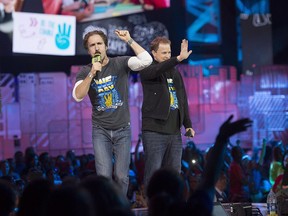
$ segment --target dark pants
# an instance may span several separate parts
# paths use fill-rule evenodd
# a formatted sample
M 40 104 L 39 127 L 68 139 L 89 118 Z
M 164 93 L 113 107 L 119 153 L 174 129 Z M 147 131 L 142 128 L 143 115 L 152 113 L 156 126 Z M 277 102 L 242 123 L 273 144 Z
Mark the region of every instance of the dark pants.
M 151 177 L 155 171 L 161 168 L 170 168 L 175 170 L 180 173 L 181 169 L 182 145 L 182 140 L 181 135 L 175 135 L 163 134 L 155 132 L 147 131 L 143 131 L 142 135 L 144 151 L 145 159 L 144 183 L 145 190 L 146 190 Z

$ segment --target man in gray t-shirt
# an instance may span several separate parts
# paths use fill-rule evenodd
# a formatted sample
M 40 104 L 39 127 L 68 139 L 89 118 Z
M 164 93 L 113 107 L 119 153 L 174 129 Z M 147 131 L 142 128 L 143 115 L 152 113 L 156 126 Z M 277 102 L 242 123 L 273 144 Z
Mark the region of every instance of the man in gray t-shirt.
M 116 30 L 115 33 L 120 39 L 128 43 L 137 56 L 125 56 L 110 58 L 107 56 L 108 42 L 107 36 L 100 30 L 94 30 L 84 34 L 84 45 L 88 52 L 92 58 L 92 63 L 84 66 L 77 76 L 75 85 L 73 89 L 73 98 L 79 102 L 88 94 L 92 105 L 92 140 L 94 149 L 96 170 L 97 174 L 105 176 L 112 179 L 112 175 L 123 191 L 126 196 L 129 180 L 128 176 L 129 170 L 130 157 L 131 135 L 130 120 L 128 100 L 128 80 L 130 70 L 138 71 L 150 65 L 152 61 L 152 57 L 136 42 L 130 37 L 130 33 L 126 30 Z

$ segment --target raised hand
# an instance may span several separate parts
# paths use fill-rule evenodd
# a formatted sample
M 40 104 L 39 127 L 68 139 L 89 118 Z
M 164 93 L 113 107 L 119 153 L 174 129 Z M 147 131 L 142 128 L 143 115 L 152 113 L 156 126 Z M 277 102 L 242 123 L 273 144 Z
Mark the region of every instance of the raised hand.
M 231 122 L 234 116 L 232 115 L 230 115 L 228 119 L 221 125 L 218 136 L 222 138 L 226 138 L 228 139 L 229 137 L 234 135 L 240 132 L 246 131 L 247 129 L 247 128 L 251 127 L 253 121 L 251 119 L 247 118 L 243 118 L 238 120 L 234 122 Z
M 115 32 L 116 35 L 122 40 L 126 42 L 131 39 L 131 38 L 130 34 L 128 30 L 120 30 L 116 29 Z
M 189 56 L 192 52 L 192 50 L 188 50 L 188 41 L 185 39 L 183 39 L 181 45 L 181 49 L 180 53 L 177 57 L 178 60 L 181 61 L 188 58 Z
M 221 168 L 223 165 L 224 157 L 226 149 L 228 138 L 231 136 L 244 131 L 252 125 L 252 121 L 248 118 L 244 118 L 234 121 L 236 122 L 231 122 L 233 118 L 233 115 L 230 115 L 229 117 L 220 127 L 218 135 L 216 138 L 215 143 L 209 156 L 205 167 L 205 171 L 203 174 L 203 180 L 201 184 L 200 188 L 207 191 L 210 197 L 212 202 L 215 190 L 214 187 L 216 182 L 219 177 Z

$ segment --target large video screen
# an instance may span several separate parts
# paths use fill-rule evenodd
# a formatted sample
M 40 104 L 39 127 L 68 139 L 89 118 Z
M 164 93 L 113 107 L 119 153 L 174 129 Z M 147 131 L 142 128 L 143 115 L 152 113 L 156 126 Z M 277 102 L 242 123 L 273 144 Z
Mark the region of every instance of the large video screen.
M 35 13 L 15 12 L 13 18 L 13 53 L 40 54 L 46 55 L 73 56 L 75 55 L 75 50 L 76 22 L 74 16 L 50 15 Z
M 156 10 L 154 13 L 150 12 L 147 16 L 147 13 L 131 14 L 126 16 L 120 17 L 115 17 L 107 19 L 99 20 L 93 20 L 85 22 L 78 23 L 76 32 L 77 36 L 76 41 L 76 55 L 87 55 L 87 50 L 84 49 L 83 44 L 83 33 L 87 32 L 91 29 L 98 29 L 103 31 L 108 37 L 108 46 L 107 55 L 129 55 L 133 53 L 129 45 L 123 41 L 118 38 L 115 33 L 115 29 L 123 29 L 128 30 L 132 38 L 136 41 L 145 49 L 149 51 L 150 47 L 150 43 L 155 37 L 160 36 L 164 36 L 169 38 L 169 30 L 166 22 L 162 20 L 152 18 L 155 16 Z M 162 17 L 167 17 L 167 13 L 164 11 L 158 12 L 156 13 L 163 15 Z
M 55 0 L 42 0 L 43 6 L 43 12 L 47 14 L 55 14 L 72 15 L 76 16 L 77 21 L 85 21 L 94 20 L 113 17 L 142 12 L 142 11 L 151 10 L 170 7 L 170 0 L 80 0 L 76 1 L 72 0 L 61 0 L 63 1 Z
M 81 36 L 78 31 L 76 33 L 76 27 L 81 30 L 88 25 L 99 24 L 96 22 L 112 23 L 117 20 L 127 16 L 141 14 L 160 9 L 166 9 L 170 7 L 170 0 L 78 0 L 80 1 L 71 0 L 10 0 L 12 1 L 7 3 L 0 3 L 0 32 L 1 48 L 0 55 L 29 54 L 58 55 L 71 55 L 86 54 L 77 46 L 76 42 L 81 40 Z M 65 30 L 71 35 L 66 35 L 69 40 L 68 44 L 63 36 L 59 41 L 59 36 L 60 28 Z M 67 17 L 75 17 L 75 28 L 72 20 Z M 120 25 L 116 27 L 124 29 L 126 25 L 122 26 Z M 106 28 L 108 34 L 112 28 Z M 67 50 L 69 44 L 69 52 L 64 49 L 65 46 Z M 18 32 L 13 35 L 15 28 Z M 15 16 L 18 20 L 14 20 Z M 30 38 L 27 38 L 28 33 Z M 61 45 L 61 42 L 66 43 Z M 24 12 L 26 14 L 20 14 Z M 41 15 L 36 15 L 40 13 Z

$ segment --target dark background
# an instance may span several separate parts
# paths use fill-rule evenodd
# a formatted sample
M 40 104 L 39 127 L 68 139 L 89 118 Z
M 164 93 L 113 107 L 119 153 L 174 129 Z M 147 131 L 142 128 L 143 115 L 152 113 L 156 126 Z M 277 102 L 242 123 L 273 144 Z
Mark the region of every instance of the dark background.
M 69 74 L 72 65 L 81 65 L 89 63 L 91 58 L 87 55 L 65 56 L 28 55 L 26 54 L 12 54 L 12 42 L 6 34 L 0 32 L 0 73 L 12 73 L 16 75 L 25 72 L 48 72 L 63 71 Z M 214 45 L 190 44 L 195 55 L 191 55 L 191 58 L 198 58 L 202 56 L 216 55 L 221 56 L 222 65 L 233 65 L 237 67 L 239 73 L 241 73 L 241 62 L 238 62 L 237 55 L 237 45 L 236 41 L 237 35 L 236 26 L 237 12 L 235 8 L 235 2 L 230 0 L 222 0 L 220 4 L 221 16 L 221 37 L 222 43 Z M 287 10 L 288 2 L 284 0 L 270 1 L 270 9 L 272 16 L 272 38 L 273 64 L 288 64 L 288 15 Z M 144 13 L 149 21 L 157 20 L 160 21 L 167 27 L 172 44 L 179 44 L 183 37 L 185 38 L 186 21 L 185 10 L 183 1 L 171 0 L 171 7 L 168 9 L 163 9 Z M 27 7 L 26 11 L 32 12 L 35 10 L 35 3 L 33 7 Z M 179 51 L 176 49 L 172 49 L 172 55 L 176 55 Z M 82 43 L 78 42 L 76 46 L 82 46 Z M 78 40 L 82 35 L 77 34 Z M 29 3 L 33 5 L 33 0 Z M 258 53 L 260 56 L 264 53 Z M 125 20 L 125 17 L 120 18 Z

